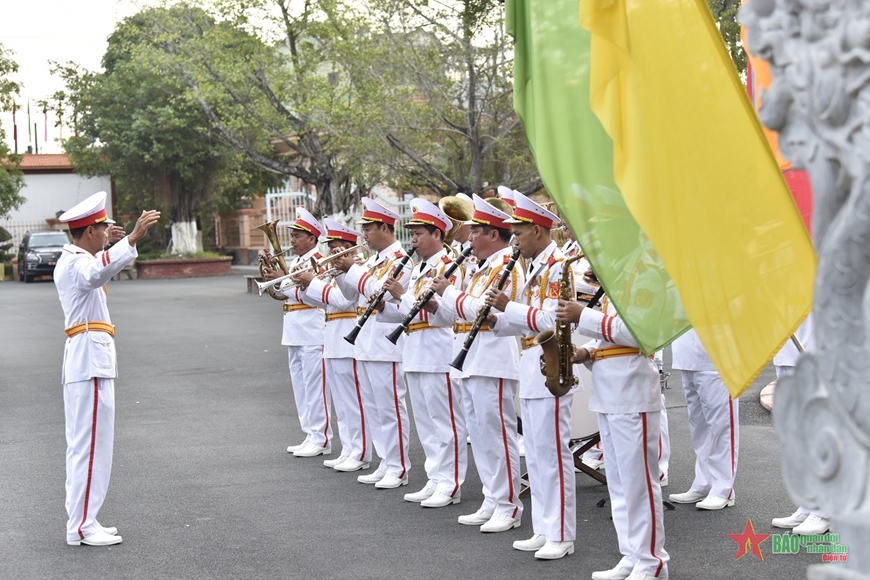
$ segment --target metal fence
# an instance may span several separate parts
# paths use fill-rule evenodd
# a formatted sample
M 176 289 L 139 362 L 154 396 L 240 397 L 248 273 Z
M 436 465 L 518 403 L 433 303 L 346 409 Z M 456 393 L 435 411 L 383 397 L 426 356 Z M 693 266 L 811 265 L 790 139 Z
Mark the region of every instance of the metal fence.
M 25 234 L 29 232 L 51 231 L 52 228 L 43 220 L 41 221 L 0 221 L 0 226 L 8 231 L 12 236 L 11 242 L 14 243 L 13 250 L 17 249 L 17 247 L 21 242 Z

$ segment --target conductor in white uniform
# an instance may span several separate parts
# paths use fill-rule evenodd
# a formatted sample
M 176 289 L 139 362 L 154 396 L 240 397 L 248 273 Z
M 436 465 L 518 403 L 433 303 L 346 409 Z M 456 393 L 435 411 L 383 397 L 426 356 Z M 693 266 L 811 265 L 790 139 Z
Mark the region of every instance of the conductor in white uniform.
M 102 527 L 96 518 L 106 496 L 111 470 L 114 428 L 114 379 L 117 375 L 114 329 L 109 316 L 105 284 L 137 257 L 136 244 L 159 219 L 159 211 L 144 211 L 130 235 L 123 238 L 122 228 L 112 227 L 105 210 L 106 192 L 98 192 L 60 216 L 60 221 L 68 224 L 74 243 L 65 246 L 56 266 L 54 278 L 64 313 L 66 339 L 62 372 L 67 449 L 66 456 L 66 508 L 68 515 L 66 538 L 69 545 L 107 546 L 123 542 L 115 527 Z M 110 238 L 118 243 L 104 251 Z

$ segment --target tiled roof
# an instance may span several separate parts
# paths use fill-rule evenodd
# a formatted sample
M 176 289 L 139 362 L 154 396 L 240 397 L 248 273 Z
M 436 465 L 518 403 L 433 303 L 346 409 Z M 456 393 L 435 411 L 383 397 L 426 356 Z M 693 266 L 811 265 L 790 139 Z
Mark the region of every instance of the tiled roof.
M 66 153 L 57 154 L 28 154 L 26 153 L 22 155 L 22 160 L 18 168 L 24 172 L 31 171 L 62 170 L 67 170 L 72 171 L 72 166 Z

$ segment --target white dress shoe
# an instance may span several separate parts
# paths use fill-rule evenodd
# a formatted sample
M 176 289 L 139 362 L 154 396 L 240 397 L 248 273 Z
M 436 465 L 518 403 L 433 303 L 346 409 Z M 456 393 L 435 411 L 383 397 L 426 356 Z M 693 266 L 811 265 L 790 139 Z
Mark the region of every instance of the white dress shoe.
M 726 507 L 730 507 L 735 505 L 735 499 L 727 499 L 712 495 L 709 495 L 703 500 L 695 504 L 696 509 L 711 510 L 720 510 Z
M 638 572 L 632 572 L 627 578 L 626 580 L 667 580 L 667 577 L 659 576 L 654 576 L 645 574 Z
M 374 473 L 358 476 L 357 481 L 361 483 L 368 484 L 376 484 L 382 480 L 385 476 L 385 473 L 377 471 L 373 472 Z
M 603 571 L 597 571 L 592 573 L 592 580 L 625 580 L 632 574 L 632 570 L 618 565 L 612 569 Z
M 514 541 L 512 545 L 513 548 L 520 551 L 530 551 L 535 552 L 544 547 L 547 542 L 545 536 L 536 534 L 529 538 L 531 539 Z
M 479 526 L 488 522 L 493 516 L 493 512 L 487 512 L 482 508 L 472 514 L 463 515 L 459 516 L 457 520 L 459 524 L 472 526 L 476 525 Z
M 435 493 L 436 485 L 433 481 L 428 481 L 425 487 L 416 492 L 410 493 L 404 495 L 404 500 L 410 502 L 419 503 L 431 497 Z
M 521 522 L 520 518 L 514 518 L 502 513 L 496 513 L 492 518 L 482 525 L 480 527 L 480 531 L 486 533 L 495 533 L 507 531 L 520 526 Z
M 287 448 L 287 452 L 289 453 L 293 453 L 301 449 L 309 443 L 309 437 L 306 437 L 300 444 L 288 446 Z
M 421 507 L 434 508 L 443 507 L 454 504 L 460 503 L 460 495 L 451 496 L 442 492 L 437 492 L 437 491 L 428 498 L 420 502 Z
M 814 514 L 808 516 L 805 521 L 793 528 L 792 533 L 799 535 L 819 535 L 828 532 L 830 528 L 830 518 L 824 518 Z
M 66 542 L 72 546 L 86 545 L 95 546 L 108 546 L 122 543 L 122 537 L 120 536 L 109 534 L 102 530 L 100 530 L 85 538 Z
M 604 461 L 596 459 L 588 458 L 583 458 L 581 462 L 593 469 L 598 470 L 604 468 Z
M 349 458 L 346 456 L 339 456 L 338 458 L 326 460 L 322 461 L 324 466 L 330 468 L 334 468 L 341 463 Z
M 669 480 L 667 476 L 663 476 L 660 480 L 660 487 L 667 487 L 669 483 Z
M 110 535 L 115 536 L 119 533 L 117 527 L 102 527 L 103 532 L 104 532 Z
M 370 469 L 370 462 L 365 462 L 351 458 L 347 458 L 341 464 L 337 464 L 333 467 L 336 471 L 345 472 L 352 472 L 364 469 Z
M 682 493 L 671 494 L 667 497 L 671 502 L 678 503 L 696 503 L 706 498 L 708 494 L 699 492 L 690 491 Z
M 775 527 L 785 529 L 793 529 L 805 521 L 809 517 L 809 513 L 803 512 L 799 509 L 788 517 L 776 518 L 772 519 L 772 526 Z
M 314 443 L 309 443 L 292 454 L 296 457 L 312 457 L 322 455 L 331 455 L 331 447 L 329 446 L 322 447 Z
M 407 485 L 408 481 L 407 476 L 403 478 L 398 477 L 393 475 L 387 474 L 376 483 L 375 482 L 375 487 L 379 489 L 392 489 Z
M 563 542 L 547 541 L 544 546 L 534 553 L 535 558 L 540 559 L 552 560 L 559 559 L 574 552 L 574 542 Z

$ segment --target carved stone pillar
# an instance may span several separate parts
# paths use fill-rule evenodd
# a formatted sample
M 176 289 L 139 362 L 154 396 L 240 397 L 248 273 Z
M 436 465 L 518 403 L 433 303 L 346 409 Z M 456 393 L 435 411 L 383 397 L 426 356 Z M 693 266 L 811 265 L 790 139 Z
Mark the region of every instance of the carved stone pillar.
M 819 260 L 813 301 L 817 351 L 803 355 L 792 376 L 783 378 L 777 387 L 773 421 L 781 438 L 783 471 L 787 487 L 796 503 L 829 511 L 840 544 L 850 547 L 846 563 L 812 565 L 808 570 L 808 579 L 870 579 L 870 383 L 870 292 L 867 287 L 870 276 L 870 5 L 864 0 L 750 0 L 740 12 L 750 50 L 771 64 L 772 85 L 763 98 L 761 122 L 780 133 L 780 150 L 795 166 L 809 171 L 814 195 L 813 231 Z

